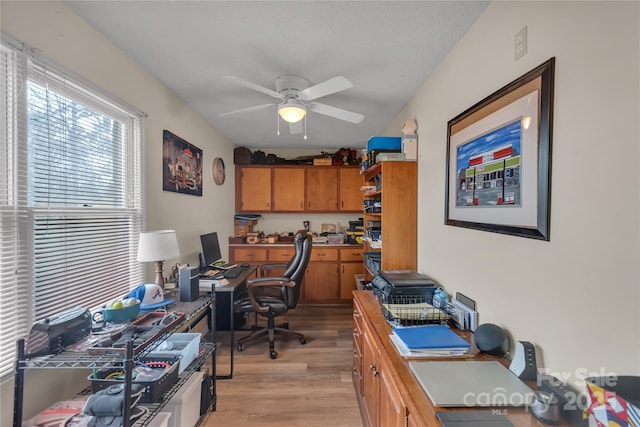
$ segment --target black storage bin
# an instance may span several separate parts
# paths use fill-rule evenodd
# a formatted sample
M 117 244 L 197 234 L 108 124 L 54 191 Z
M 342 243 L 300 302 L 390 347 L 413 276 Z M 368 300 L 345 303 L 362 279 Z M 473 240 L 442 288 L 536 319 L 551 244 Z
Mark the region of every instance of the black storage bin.
M 145 386 L 140 402 L 145 403 L 156 403 L 162 401 L 163 394 L 177 383 L 179 370 L 178 371 L 180 357 L 150 357 L 141 359 L 140 363 L 155 362 L 163 362 L 170 363 L 171 367 L 161 376 L 153 381 L 131 381 L 135 384 L 140 384 Z M 107 379 L 106 377 L 115 372 L 123 372 L 123 367 L 116 366 L 106 369 L 100 369 L 90 375 L 88 378 L 91 382 L 92 393 L 95 393 L 112 385 L 121 383 L 123 379 Z

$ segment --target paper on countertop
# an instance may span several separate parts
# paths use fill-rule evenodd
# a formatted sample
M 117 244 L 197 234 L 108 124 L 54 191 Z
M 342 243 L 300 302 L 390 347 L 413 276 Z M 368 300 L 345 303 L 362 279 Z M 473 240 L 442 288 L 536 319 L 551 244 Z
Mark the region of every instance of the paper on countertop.
M 211 290 L 211 286 L 213 285 L 217 288 L 218 287 L 223 287 L 229 284 L 229 283 L 228 279 L 224 278 L 220 279 L 202 279 L 202 277 L 199 281 L 199 287 L 200 291 L 209 291 Z

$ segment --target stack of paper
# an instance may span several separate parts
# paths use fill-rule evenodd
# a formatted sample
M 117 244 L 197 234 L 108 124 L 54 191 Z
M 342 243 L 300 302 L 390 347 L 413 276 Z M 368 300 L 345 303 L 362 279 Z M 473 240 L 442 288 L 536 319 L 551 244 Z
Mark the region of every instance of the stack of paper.
M 453 356 L 462 355 L 468 352 L 470 345 L 467 341 L 460 337 L 445 325 L 426 325 L 417 327 L 395 328 L 390 336 L 392 341 L 402 356 L 423 357 L 446 356 Z

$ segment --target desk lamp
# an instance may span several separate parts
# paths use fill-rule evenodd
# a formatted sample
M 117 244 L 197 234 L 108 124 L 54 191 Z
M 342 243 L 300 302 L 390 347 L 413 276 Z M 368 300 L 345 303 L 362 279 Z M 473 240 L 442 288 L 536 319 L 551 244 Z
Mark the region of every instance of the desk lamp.
M 178 258 L 180 254 L 175 230 L 157 230 L 159 231 L 144 232 L 140 234 L 139 244 L 137 257 L 137 261 L 142 262 L 156 262 L 156 279 L 155 283 L 164 290 L 163 266 L 163 261 L 171 259 Z

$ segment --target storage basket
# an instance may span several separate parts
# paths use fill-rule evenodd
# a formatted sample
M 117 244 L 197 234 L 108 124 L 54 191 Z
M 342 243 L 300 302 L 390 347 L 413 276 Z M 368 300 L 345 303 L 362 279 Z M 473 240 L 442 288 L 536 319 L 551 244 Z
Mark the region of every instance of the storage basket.
M 433 295 L 402 295 L 385 297 L 383 292 L 374 292 L 377 296 L 380 303 L 382 313 L 392 326 L 410 326 L 430 324 L 448 324 L 451 317 L 448 309 L 443 310 L 432 305 Z
M 155 380 L 151 381 L 132 381 L 133 384 L 139 384 L 145 386 L 141 399 L 141 403 L 156 403 L 161 401 L 164 393 L 176 384 L 178 379 L 179 357 L 148 357 L 141 359 L 141 363 L 158 362 L 170 363 L 171 367 L 165 370 L 164 374 Z M 123 366 L 115 366 L 107 369 L 100 369 L 91 374 L 88 378 L 91 382 L 92 394 L 113 385 L 121 383 L 124 380 L 120 378 L 106 378 L 109 376 L 118 372 L 124 373 Z
M 179 369 L 178 373 L 181 374 L 191 363 L 198 355 L 201 337 L 202 333 L 174 333 L 167 338 L 164 342 L 158 345 L 157 349 L 150 352 L 149 357 L 153 358 L 157 357 L 166 358 L 170 358 L 175 357 L 179 358 Z M 163 347 L 170 347 L 170 349 L 164 350 Z M 165 345 L 166 342 L 170 345 Z

